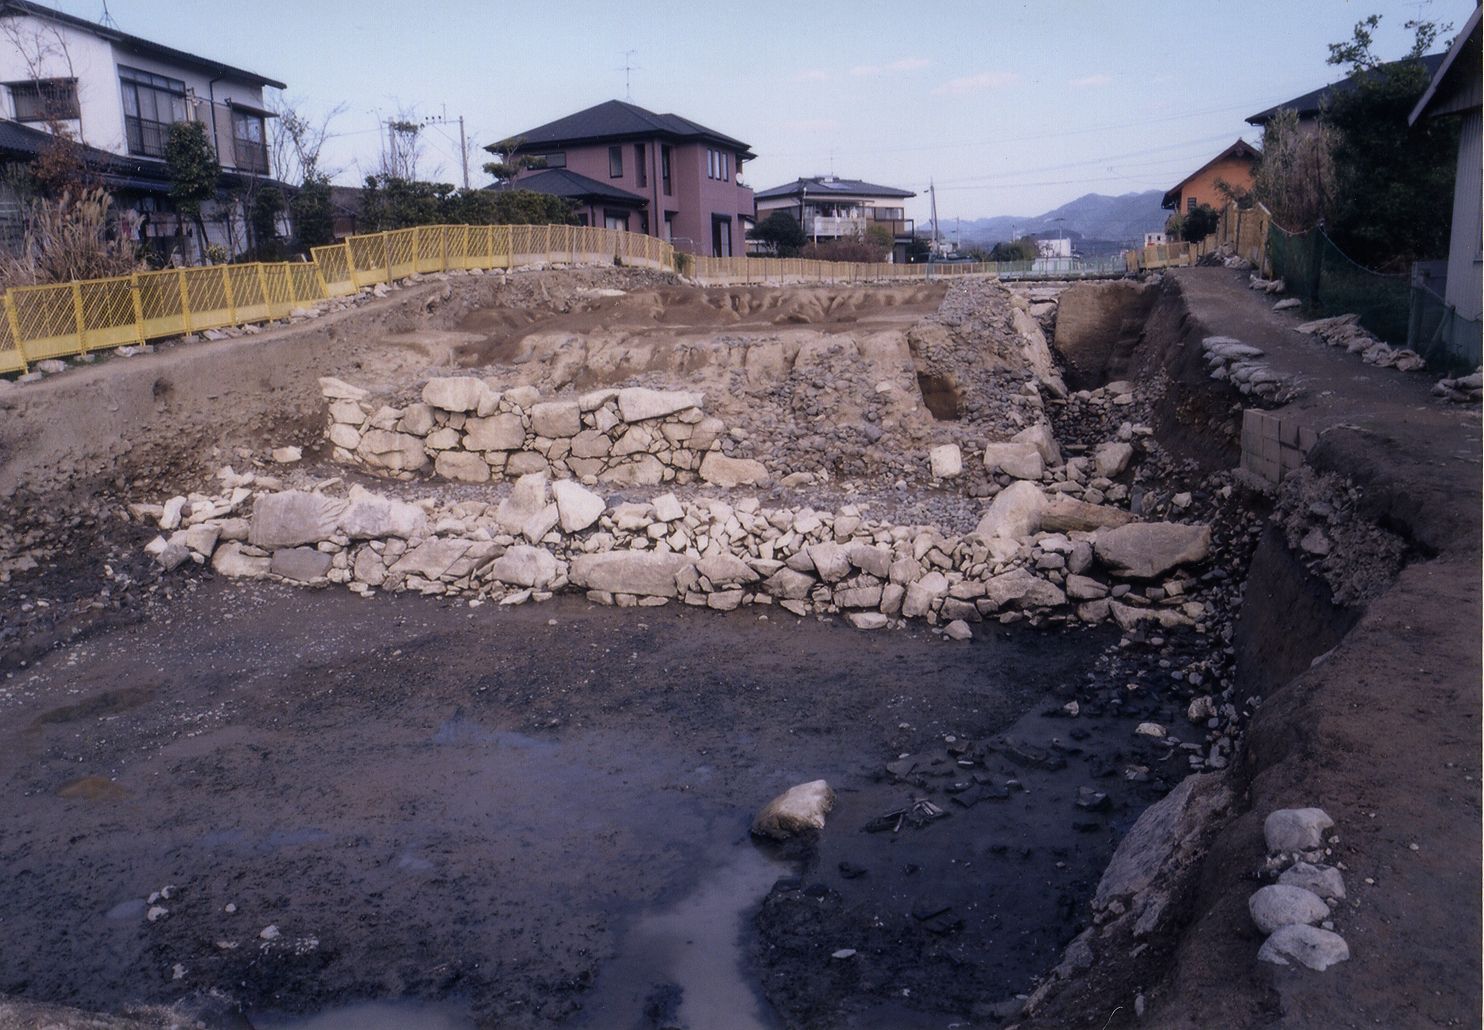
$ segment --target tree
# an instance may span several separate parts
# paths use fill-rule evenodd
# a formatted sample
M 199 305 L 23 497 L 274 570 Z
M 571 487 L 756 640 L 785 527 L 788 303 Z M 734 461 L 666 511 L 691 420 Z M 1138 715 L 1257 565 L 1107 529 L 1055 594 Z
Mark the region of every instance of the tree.
M 329 180 L 322 174 L 315 172 L 306 178 L 290 202 L 290 210 L 298 245 L 301 250 L 333 243 L 333 213 Z
M 530 191 L 459 190 L 447 183 L 416 182 L 394 177 L 369 175 L 362 193 L 362 214 L 369 231 L 374 232 L 429 224 L 575 224 L 577 220 L 571 204 L 564 199 Z
M 524 141 L 518 137 L 499 142 L 490 148 L 494 160 L 486 163 L 482 166 L 484 171 L 492 176 L 497 183 L 504 183 L 515 179 L 522 170 L 544 168 L 548 166 L 544 156 L 521 153 L 520 148 Z
M 259 260 L 281 260 L 281 248 L 279 244 L 278 222 L 280 214 L 285 210 L 286 202 L 283 193 L 275 184 L 264 184 L 255 192 L 248 210 L 248 222 L 252 236 L 254 249 Z
M 201 205 L 216 196 L 221 168 L 206 132 L 205 126 L 198 122 L 188 121 L 172 124 L 167 136 L 165 157 L 170 185 L 169 192 L 179 214 L 192 220 L 198 232 L 198 242 L 202 259 L 206 258 L 207 239 Z
M 1300 127 L 1296 111 L 1283 108 L 1265 125 L 1261 160 L 1254 173 L 1253 198 L 1265 206 L 1280 226 L 1294 232 L 1305 231 L 1320 223 L 1329 207 L 1335 178 L 1333 163 L 1334 132 L 1328 125 L 1321 123 L 1308 130 Z
M 1456 119 L 1424 119 L 1409 127 L 1409 114 L 1431 79 L 1420 58 L 1447 28 L 1423 20 L 1405 23 L 1414 35 L 1413 45 L 1401 60 L 1384 63 L 1374 54 L 1372 34 L 1382 18 L 1375 14 L 1356 24 L 1351 40 L 1331 45 L 1329 63 L 1350 66 L 1353 88 L 1336 93 L 1320 116 L 1334 132 L 1334 186 L 1327 219 L 1329 235 L 1354 260 L 1369 267 L 1405 268 L 1412 260 L 1439 256 L 1447 250 L 1451 216 L 1449 205 L 1438 201 L 1453 194 L 1459 128 Z
M 1216 231 L 1220 223 L 1220 215 L 1210 204 L 1201 204 L 1193 211 L 1188 211 L 1184 216 L 1180 232 L 1181 238 L 1187 242 L 1198 242 Z
M 269 105 L 278 116 L 271 122 L 270 148 L 275 178 L 290 185 L 302 185 L 319 175 L 327 181 L 336 174 L 336 169 L 324 167 L 321 162 L 321 152 L 325 144 L 336 136 L 331 131 L 331 125 L 347 108 L 343 103 L 332 108 L 317 120 L 305 112 L 302 102 L 280 94 L 271 99 Z
M 998 262 L 1019 262 L 1034 261 L 1039 255 L 1039 249 L 1034 238 L 1030 237 L 1023 237 L 1013 241 L 996 243 L 990 252 L 990 260 Z
M 809 240 L 796 219 L 786 211 L 776 210 L 756 224 L 747 234 L 748 238 L 763 244 L 769 248 L 774 255 L 787 258 L 797 256 Z
M 931 254 L 931 240 L 928 236 L 914 234 L 907 247 L 907 259 L 909 263 L 919 263 L 927 261 Z

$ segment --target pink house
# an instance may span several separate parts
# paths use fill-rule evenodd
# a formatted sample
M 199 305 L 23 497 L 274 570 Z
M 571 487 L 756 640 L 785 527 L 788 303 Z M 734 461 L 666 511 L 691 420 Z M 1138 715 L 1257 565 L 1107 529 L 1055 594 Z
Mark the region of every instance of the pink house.
M 745 143 L 674 114 L 656 114 L 630 103 L 613 100 L 517 134 L 513 154 L 543 159 L 543 166 L 523 169 L 511 185 L 543 192 L 557 192 L 574 200 L 583 223 L 655 235 L 692 254 L 722 256 L 746 254 L 746 232 L 754 220 L 754 192 L 740 181 L 742 163 L 755 157 Z M 502 143 L 485 148 L 496 153 L 505 152 Z M 550 175 L 559 168 L 565 175 Z

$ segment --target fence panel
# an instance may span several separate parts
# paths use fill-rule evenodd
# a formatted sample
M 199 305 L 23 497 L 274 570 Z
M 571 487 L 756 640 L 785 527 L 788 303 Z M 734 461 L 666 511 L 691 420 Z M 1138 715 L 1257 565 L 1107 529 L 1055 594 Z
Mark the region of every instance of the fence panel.
M 27 362 L 19 344 L 15 329 L 14 310 L 8 294 L 4 300 L 3 311 L 0 311 L 0 373 L 17 372 L 27 372 Z
M 194 332 L 231 325 L 235 322 L 233 310 L 228 298 L 225 266 L 206 266 L 183 269 L 187 318 L 190 331 Z
M 263 266 L 255 264 L 220 266 L 225 280 L 225 295 L 233 323 L 263 321 L 273 317 L 271 308 L 260 271 Z
M 355 292 L 357 287 L 351 272 L 350 261 L 350 246 L 346 243 L 311 248 L 313 266 L 317 267 L 324 283 L 326 295 L 332 297 L 345 296 Z
M 350 236 L 346 240 L 354 284 L 358 288 L 380 281 L 385 282 L 390 281 L 390 269 L 388 264 L 385 233 L 378 233 L 364 236 Z
M 10 292 L 16 316 L 18 340 L 27 362 L 82 353 L 82 343 L 79 331 L 78 311 L 71 284 L 13 288 Z
M 330 296 L 316 264 L 304 262 L 290 262 L 287 266 L 290 283 L 290 291 L 296 306 L 311 305 Z
M 81 282 L 79 286 L 83 323 L 81 343 L 86 350 L 98 349 L 142 342 L 141 329 L 136 314 L 133 281 L 129 275 Z
M 445 270 L 443 227 L 430 225 L 412 228 L 412 260 L 415 271 L 419 273 L 430 273 Z

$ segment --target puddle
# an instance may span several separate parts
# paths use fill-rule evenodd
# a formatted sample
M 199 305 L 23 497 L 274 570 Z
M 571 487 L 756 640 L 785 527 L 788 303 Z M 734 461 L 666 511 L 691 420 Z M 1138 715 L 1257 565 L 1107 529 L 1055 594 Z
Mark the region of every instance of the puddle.
M 254 1030 L 473 1030 L 476 1026 L 476 1020 L 465 1006 L 449 1002 L 423 1002 L 399 1000 L 357 1003 L 307 1016 L 277 1016 L 269 1014 L 256 1014 L 251 1018 Z
M 767 1030 L 779 1024 L 745 972 L 743 948 L 744 920 L 779 878 L 794 871 L 788 863 L 773 859 L 745 839 L 723 856 L 720 866 L 705 877 L 693 892 L 670 906 L 640 915 L 621 939 L 617 955 L 601 974 L 591 998 L 584 1004 L 584 1026 L 631 1030 L 660 1025 L 697 1030 L 722 1026 L 739 1030 Z

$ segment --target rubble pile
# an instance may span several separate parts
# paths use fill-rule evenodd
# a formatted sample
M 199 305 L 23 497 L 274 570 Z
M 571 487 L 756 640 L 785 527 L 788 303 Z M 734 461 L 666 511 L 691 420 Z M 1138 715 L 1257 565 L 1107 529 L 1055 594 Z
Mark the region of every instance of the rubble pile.
M 536 473 L 627 486 L 657 486 L 664 482 L 690 483 L 698 478 L 721 487 L 768 484 L 771 476 L 760 461 L 724 455 L 719 442 L 727 427 L 702 412 L 702 394 L 631 387 L 544 399 L 538 389 L 526 385 L 501 391 L 478 377 L 436 377 L 423 385 L 418 401 L 395 407 L 372 399 L 368 391 L 334 378 L 320 379 L 329 412 L 328 435 L 335 459 L 405 480 L 423 469 L 445 479 L 478 484 Z
M 131 505 L 133 517 L 154 522 L 163 531 L 148 548 L 166 569 L 194 561 L 227 576 L 315 584 L 340 583 L 359 593 L 407 591 L 511 604 L 544 599 L 560 589 L 581 589 L 594 602 L 623 605 L 665 604 L 672 600 L 726 611 L 746 605 L 776 605 L 795 614 L 840 613 L 856 628 L 875 629 L 915 617 L 941 623 L 1034 620 L 1091 624 L 1110 619 L 1126 630 L 1147 623 L 1166 629 L 1187 625 L 1205 633 L 1206 608 L 1192 570 L 1209 557 L 1211 533 L 1203 524 L 1133 522 L 1127 513 L 1019 483 L 1001 492 L 973 533 L 955 537 L 926 526 L 904 526 L 866 518 L 861 509 L 763 508 L 757 499 L 677 498 L 673 493 L 612 505 L 577 482 L 527 473 L 500 503 L 423 498 L 412 504 L 334 481 L 318 491 L 280 489 L 277 480 L 223 468 L 221 494 L 178 496 L 161 505 Z
M 1253 395 L 1275 406 L 1280 406 L 1300 397 L 1305 392 L 1293 376 L 1277 372 L 1258 359 L 1265 355 L 1263 350 L 1228 336 L 1212 336 L 1202 339 L 1202 347 L 1211 378 L 1218 381 L 1230 381 L 1243 395 Z

